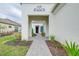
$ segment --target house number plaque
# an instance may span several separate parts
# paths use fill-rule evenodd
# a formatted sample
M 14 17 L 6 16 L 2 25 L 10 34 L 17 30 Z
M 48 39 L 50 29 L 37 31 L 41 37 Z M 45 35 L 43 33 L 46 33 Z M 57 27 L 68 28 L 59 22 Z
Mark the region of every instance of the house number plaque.
M 44 12 L 45 11 L 45 7 L 44 9 L 41 5 L 37 6 L 32 10 L 35 12 Z

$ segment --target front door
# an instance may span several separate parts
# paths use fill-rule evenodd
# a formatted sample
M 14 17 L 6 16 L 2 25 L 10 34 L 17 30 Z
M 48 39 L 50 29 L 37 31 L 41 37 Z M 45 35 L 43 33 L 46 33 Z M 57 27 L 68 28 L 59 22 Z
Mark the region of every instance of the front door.
M 36 26 L 36 33 L 39 33 L 39 26 Z

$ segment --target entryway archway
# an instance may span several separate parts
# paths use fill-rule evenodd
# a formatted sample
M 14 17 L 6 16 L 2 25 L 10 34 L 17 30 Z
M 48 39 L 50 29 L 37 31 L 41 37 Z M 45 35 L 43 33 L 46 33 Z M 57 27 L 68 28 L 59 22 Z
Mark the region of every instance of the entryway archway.
M 48 21 L 49 17 L 48 15 L 30 15 L 28 16 L 29 24 L 29 29 L 28 27 L 29 32 L 29 36 L 32 37 L 32 33 L 36 35 L 38 34 L 45 33 L 45 37 L 48 37 L 49 33 L 49 19 Z

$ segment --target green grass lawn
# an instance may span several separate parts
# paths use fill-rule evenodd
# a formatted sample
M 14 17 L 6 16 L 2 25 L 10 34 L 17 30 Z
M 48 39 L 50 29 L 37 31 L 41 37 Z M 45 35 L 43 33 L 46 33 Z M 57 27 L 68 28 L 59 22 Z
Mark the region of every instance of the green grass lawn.
M 28 50 L 29 49 L 25 46 L 12 46 L 4 45 L 0 45 L 0 56 L 22 56 L 26 55 L 26 54 Z
M 8 45 L 10 46 L 3 44 L 9 41 L 15 41 L 17 39 L 12 35 L 9 36 L 5 36 L 0 38 L 0 56 L 22 56 L 26 55 L 27 51 L 28 51 L 28 47 L 26 46 L 12 46 Z
M 15 41 L 17 39 L 13 36 L 15 35 L 8 35 L 10 36 L 5 36 L 0 38 L 0 44 L 3 44 L 8 41 Z

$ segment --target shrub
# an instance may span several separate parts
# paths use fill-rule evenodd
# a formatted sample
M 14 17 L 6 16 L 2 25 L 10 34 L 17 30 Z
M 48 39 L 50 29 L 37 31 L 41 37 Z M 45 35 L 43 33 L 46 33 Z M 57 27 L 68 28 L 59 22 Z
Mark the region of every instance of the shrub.
M 36 36 L 36 33 L 35 35 L 34 31 L 32 27 L 32 37 Z
M 64 46 L 69 56 L 79 56 L 79 46 L 74 42 L 75 43 L 70 42 L 69 44 L 66 40 L 66 45 Z
M 40 34 L 44 37 L 45 37 L 45 33 L 43 32 Z
M 51 35 L 50 38 L 50 40 L 54 41 L 55 40 L 55 36 Z
M 16 40 L 19 41 L 21 40 L 21 33 L 15 32 L 17 33 L 14 33 Z
M 34 33 L 32 33 L 32 37 L 36 36 L 36 34 Z

